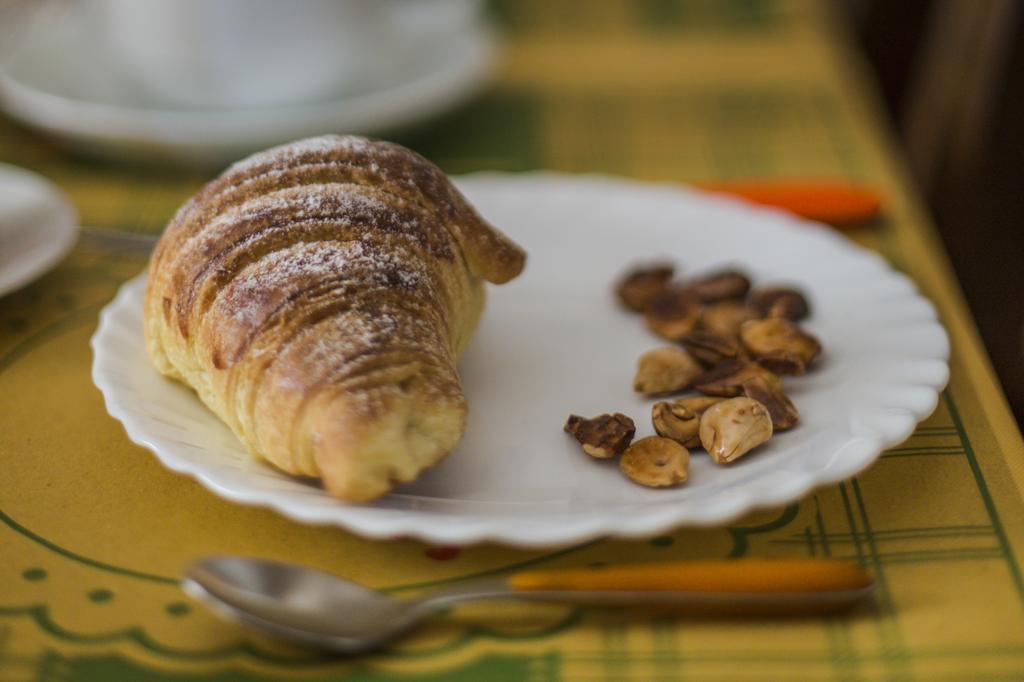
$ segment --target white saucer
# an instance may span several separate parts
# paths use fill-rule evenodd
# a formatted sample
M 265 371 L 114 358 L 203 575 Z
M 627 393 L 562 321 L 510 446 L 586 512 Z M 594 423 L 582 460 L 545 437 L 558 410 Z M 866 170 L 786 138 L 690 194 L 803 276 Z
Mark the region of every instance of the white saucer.
M 175 107 L 133 87 L 132 79 L 115 77 L 120 67 L 107 50 L 72 21 L 42 24 L 11 60 L 0 67 L 0 105 L 8 114 L 26 124 L 68 140 L 92 152 L 121 158 L 151 159 L 155 156 L 201 164 L 223 164 L 266 147 L 322 133 L 379 134 L 435 115 L 465 100 L 482 86 L 491 67 L 496 39 L 484 24 L 460 33 L 457 40 L 441 41 L 416 59 L 403 60 L 403 71 L 371 90 L 271 108 L 204 110 Z
M 70 250 L 75 242 L 77 230 L 77 215 L 71 203 L 52 183 L 38 175 L 7 164 L 0 164 L 0 297 L 32 281 L 55 266 Z

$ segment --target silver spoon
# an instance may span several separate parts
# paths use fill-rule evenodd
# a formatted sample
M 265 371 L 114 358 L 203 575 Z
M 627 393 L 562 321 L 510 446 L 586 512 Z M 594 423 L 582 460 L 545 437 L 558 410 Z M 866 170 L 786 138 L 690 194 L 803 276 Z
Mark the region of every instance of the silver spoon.
M 379 648 L 448 605 L 462 601 L 512 599 L 622 607 L 633 606 L 688 607 L 690 611 L 728 615 L 749 614 L 769 615 L 832 612 L 848 607 L 870 594 L 875 583 L 864 571 L 847 562 L 824 560 L 757 560 L 685 562 L 586 569 L 524 572 L 504 578 L 471 581 L 405 598 L 396 598 L 327 573 L 293 564 L 254 558 L 224 556 L 203 559 L 189 567 L 182 580 L 183 590 L 225 617 L 290 641 L 344 653 L 357 653 Z

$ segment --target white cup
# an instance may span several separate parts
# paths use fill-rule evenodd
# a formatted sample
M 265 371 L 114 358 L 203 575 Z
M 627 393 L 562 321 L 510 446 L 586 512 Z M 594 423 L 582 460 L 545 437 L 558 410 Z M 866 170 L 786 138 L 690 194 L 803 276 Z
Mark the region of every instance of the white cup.
M 92 0 L 99 29 L 122 73 L 133 81 L 133 86 L 161 104 L 191 108 L 252 108 L 291 104 L 373 88 L 403 65 L 416 58 L 416 50 L 465 28 L 475 18 L 479 0 Z

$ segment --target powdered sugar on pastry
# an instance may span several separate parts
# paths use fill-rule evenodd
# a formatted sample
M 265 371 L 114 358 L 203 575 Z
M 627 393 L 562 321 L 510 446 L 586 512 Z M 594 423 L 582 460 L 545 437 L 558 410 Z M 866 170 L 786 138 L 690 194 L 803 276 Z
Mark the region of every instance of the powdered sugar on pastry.
M 454 363 L 478 321 L 483 304 L 483 279 L 506 281 L 523 268 L 523 252 L 480 218 L 435 165 L 397 145 L 354 137 L 324 136 L 261 152 L 232 166 L 182 207 L 167 228 L 151 260 L 145 312 L 147 347 L 159 370 L 190 385 L 255 454 L 292 473 L 321 477 L 330 492 L 346 500 L 370 500 L 441 459 L 462 437 L 466 408 Z

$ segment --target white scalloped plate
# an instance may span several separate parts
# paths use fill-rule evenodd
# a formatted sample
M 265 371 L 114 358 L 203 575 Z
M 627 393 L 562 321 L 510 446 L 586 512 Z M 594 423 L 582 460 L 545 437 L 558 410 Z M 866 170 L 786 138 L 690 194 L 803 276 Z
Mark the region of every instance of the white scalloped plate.
M 484 174 L 460 179 L 458 185 L 483 214 L 529 250 L 526 273 L 508 286 L 492 287 L 485 317 L 460 365 L 471 413 L 464 441 L 441 465 L 371 505 L 345 505 L 316 486 L 291 478 L 250 457 L 231 433 L 184 387 L 159 376 L 146 360 L 142 338 L 141 307 L 144 278 L 129 281 L 103 313 L 94 339 L 93 375 L 112 415 L 122 421 L 131 440 L 152 450 L 167 467 L 193 476 L 218 495 L 238 502 L 269 507 L 297 521 L 337 525 L 369 537 L 413 536 L 430 542 L 459 544 L 490 540 L 529 547 L 579 542 L 601 535 L 644 536 L 679 526 L 720 524 L 755 508 L 791 502 L 816 487 L 850 477 L 871 464 L 884 449 L 903 441 L 934 408 L 948 377 L 948 340 L 933 308 L 906 277 L 893 271 L 879 256 L 858 247 L 832 231 L 783 214 L 670 186 L 590 176 Z M 620 411 L 634 416 L 640 437 L 653 434 L 648 418 L 651 401 L 638 398 L 630 388 L 636 357 L 659 343 L 637 318 L 619 309 L 609 285 L 630 262 L 661 256 L 673 257 L 691 274 L 733 264 L 750 271 L 756 283 L 793 282 L 809 293 L 814 313 L 806 326 L 822 340 L 827 352 L 819 367 L 807 376 L 787 380 L 788 391 L 802 413 L 802 423 L 729 467 L 714 466 L 702 452 L 693 454 L 689 482 L 681 488 L 657 490 L 636 486 L 622 476 L 613 462 L 591 460 L 561 429 L 567 415 Z

